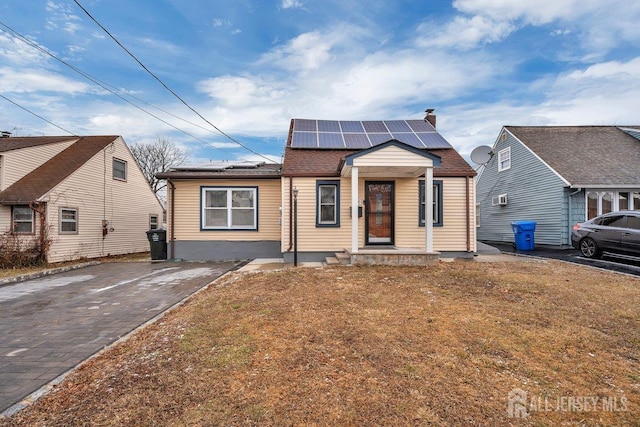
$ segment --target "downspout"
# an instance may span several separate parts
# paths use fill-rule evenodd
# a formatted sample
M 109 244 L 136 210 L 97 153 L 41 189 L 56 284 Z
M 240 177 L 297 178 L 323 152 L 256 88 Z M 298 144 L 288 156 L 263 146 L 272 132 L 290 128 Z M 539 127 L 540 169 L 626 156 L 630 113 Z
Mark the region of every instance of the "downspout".
M 293 202 L 293 191 L 292 178 L 290 175 L 289 180 L 289 208 L 290 206 L 289 213 L 289 245 L 287 251 L 287 252 L 291 252 L 293 247 L 293 214 L 292 210 Z
M 467 207 L 466 212 L 466 226 L 467 248 L 467 252 L 471 252 L 471 233 L 470 229 L 471 223 L 471 212 L 470 199 L 469 180 L 469 176 L 465 176 L 466 184 L 466 203 Z
M 568 216 L 569 214 L 568 223 L 569 228 L 568 239 L 568 244 L 571 245 L 571 237 L 573 229 L 572 220 L 573 215 L 572 214 L 572 204 L 571 200 L 572 196 L 573 196 L 583 191 L 582 190 L 581 188 L 580 188 L 573 192 L 574 193 L 569 193 L 568 200 Z
M 174 201 L 175 191 L 175 186 L 171 180 L 172 179 L 167 179 L 167 183 L 171 186 L 170 197 L 170 216 L 169 220 L 170 234 L 170 251 L 171 255 L 170 259 L 175 259 L 175 238 L 174 227 L 175 223 L 174 219 L 175 205 Z

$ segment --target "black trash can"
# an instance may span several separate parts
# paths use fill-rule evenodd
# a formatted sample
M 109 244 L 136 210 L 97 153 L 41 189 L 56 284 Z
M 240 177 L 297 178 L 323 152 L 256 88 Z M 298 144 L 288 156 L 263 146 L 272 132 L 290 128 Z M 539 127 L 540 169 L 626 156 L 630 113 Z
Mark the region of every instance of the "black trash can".
M 167 254 L 166 230 L 162 229 L 156 229 L 147 231 L 147 237 L 150 243 L 150 247 L 151 257 L 152 260 L 167 260 Z

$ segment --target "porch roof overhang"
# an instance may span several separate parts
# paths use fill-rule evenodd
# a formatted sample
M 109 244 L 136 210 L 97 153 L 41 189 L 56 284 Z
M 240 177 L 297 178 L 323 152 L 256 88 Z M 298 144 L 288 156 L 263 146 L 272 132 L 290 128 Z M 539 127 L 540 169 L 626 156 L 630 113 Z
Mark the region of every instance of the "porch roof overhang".
M 357 152 L 346 156 L 339 166 L 340 176 L 351 176 L 353 166 L 358 168 L 360 177 L 375 176 L 415 178 L 425 174 L 425 168 L 431 168 L 440 166 L 441 158 L 435 154 L 422 150 L 413 147 L 396 140 L 391 140 L 387 142 L 368 149 Z

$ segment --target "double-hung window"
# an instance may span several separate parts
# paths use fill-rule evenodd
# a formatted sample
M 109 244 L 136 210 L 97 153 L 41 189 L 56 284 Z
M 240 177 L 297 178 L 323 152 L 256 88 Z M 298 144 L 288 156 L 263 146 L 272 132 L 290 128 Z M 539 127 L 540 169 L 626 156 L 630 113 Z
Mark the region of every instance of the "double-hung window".
M 13 207 L 12 214 L 12 219 L 13 225 L 12 229 L 13 233 L 24 234 L 34 234 L 34 211 L 28 206 L 23 206 L 17 205 Z
M 442 195 L 442 180 L 433 180 L 433 226 L 443 226 Z M 425 225 L 426 208 L 425 195 L 425 181 L 420 179 L 419 184 L 419 226 L 424 227 Z
M 511 168 L 511 152 L 510 147 L 508 147 L 498 152 L 498 172 L 500 172 Z
M 59 219 L 59 234 L 78 234 L 78 210 L 74 208 L 60 208 Z
M 316 227 L 340 227 L 340 180 L 321 180 L 316 182 Z
M 127 163 L 126 161 L 115 158 L 113 158 L 113 178 L 119 180 L 126 181 L 127 177 Z
M 149 217 L 149 229 L 151 230 L 155 230 L 159 228 L 158 220 L 158 216 L 156 215 L 151 214 Z
M 258 230 L 257 199 L 258 195 L 256 187 L 202 187 L 201 192 L 201 228 L 204 230 Z

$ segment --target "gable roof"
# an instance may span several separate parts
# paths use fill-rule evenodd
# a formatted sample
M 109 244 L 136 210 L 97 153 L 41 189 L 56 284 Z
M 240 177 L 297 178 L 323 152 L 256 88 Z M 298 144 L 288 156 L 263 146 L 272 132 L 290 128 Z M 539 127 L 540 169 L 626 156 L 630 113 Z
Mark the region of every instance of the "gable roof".
M 634 131 L 640 135 L 640 126 L 533 126 L 504 126 L 513 135 L 572 185 L 576 187 L 601 186 L 640 186 L 640 140 L 632 135 Z
M 296 148 L 292 147 L 293 132 L 296 119 L 292 119 L 284 156 L 284 161 L 282 167 L 282 175 L 293 177 L 323 177 L 340 176 L 340 169 L 348 157 L 366 150 L 373 150 L 376 146 L 364 148 L 360 150 L 352 149 L 340 149 Z M 447 148 L 419 149 L 409 145 L 407 149 L 418 150 L 440 158 L 440 165 L 434 168 L 434 176 L 442 177 L 451 176 L 472 177 L 476 175 L 476 171 L 463 159 L 455 149 Z M 380 140 L 381 144 L 389 143 Z M 397 141 L 405 144 L 402 140 L 398 139 Z
M 78 137 L 68 136 L 44 136 L 40 137 L 6 137 L 0 138 L 0 152 L 6 152 L 19 149 L 62 142 L 78 139 Z
M 119 136 L 88 136 L 80 138 L 74 143 L 31 172 L 20 179 L 0 193 L 0 204 L 14 205 L 19 204 L 27 204 L 38 200 L 80 167 L 96 154 L 117 139 Z M 27 146 L 41 145 L 47 142 L 35 143 Z M 45 140 L 53 137 L 41 137 Z M 66 138 L 55 143 L 70 139 Z

